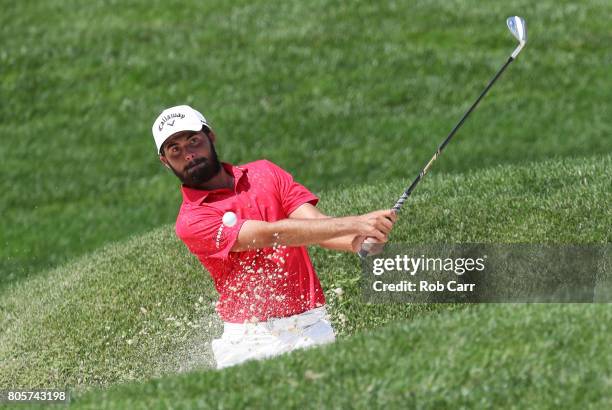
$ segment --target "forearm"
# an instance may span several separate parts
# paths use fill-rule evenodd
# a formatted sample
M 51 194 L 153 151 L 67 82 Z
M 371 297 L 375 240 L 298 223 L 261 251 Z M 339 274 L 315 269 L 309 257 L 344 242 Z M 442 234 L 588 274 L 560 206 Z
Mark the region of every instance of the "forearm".
M 353 245 L 353 241 L 357 235 L 347 235 L 339 237 L 320 242 L 318 245 L 324 248 L 328 249 L 341 251 L 354 252 Z
M 303 246 L 307 245 L 320 244 L 324 242 L 338 243 L 338 239 L 354 234 L 355 228 L 351 217 L 343 218 L 307 219 L 285 219 L 272 223 L 269 228 L 275 241 L 280 244 L 288 246 Z
M 292 246 L 304 246 L 324 243 L 342 237 L 357 234 L 354 217 L 343 217 L 341 218 L 303 219 L 290 218 L 272 222 L 256 221 L 252 220 L 245 222 L 239 236 L 239 242 L 232 251 L 270 247 L 277 245 Z M 335 241 L 330 244 L 340 245 L 340 241 Z

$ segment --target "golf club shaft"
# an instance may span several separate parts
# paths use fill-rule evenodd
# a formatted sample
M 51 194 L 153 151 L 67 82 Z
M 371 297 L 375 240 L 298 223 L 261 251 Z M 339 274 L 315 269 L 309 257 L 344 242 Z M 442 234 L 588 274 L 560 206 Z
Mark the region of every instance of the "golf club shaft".
M 493 78 L 492 78 L 476 100 L 464 114 L 459 121 L 440 145 L 432 157 L 419 173 L 415 179 L 407 189 L 403 193 L 392 209 L 395 213 L 399 213 L 404 203 L 411 194 L 414 189 L 429 170 L 434 161 L 439 157 L 446 146 L 471 113 L 511 62 L 514 61 L 514 57 L 510 56 L 503 66 L 499 69 Z M 366 256 L 377 246 L 381 248 L 385 245 L 384 244 L 364 242 L 358 254 L 362 258 Z
M 471 113 L 476 107 L 496 81 L 501 75 L 507 67 L 515 58 L 509 57 L 505 64 L 501 67 L 476 100 L 465 113 L 438 148 L 432 157 L 419 173 L 411 185 L 407 188 L 393 207 L 393 211 L 397 213 L 400 211 L 405 201 L 411 194 L 414 189 L 429 170 L 434 161 L 439 157 L 446 146 Z

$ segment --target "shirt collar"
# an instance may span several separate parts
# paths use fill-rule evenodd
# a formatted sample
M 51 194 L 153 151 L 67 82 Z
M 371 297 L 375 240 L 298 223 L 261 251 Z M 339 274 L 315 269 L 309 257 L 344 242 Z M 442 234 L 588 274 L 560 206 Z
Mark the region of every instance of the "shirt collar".
M 212 193 L 231 192 L 229 189 L 225 188 L 210 190 L 197 189 L 188 187 L 181 185 L 181 189 L 183 197 L 183 202 L 190 203 L 196 205 L 201 205 L 205 200 L 208 195 Z M 237 193 L 237 186 L 241 178 L 248 171 L 246 167 L 240 166 L 235 166 L 229 163 L 222 162 L 221 164 L 226 171 L 233 175 L 234 183 L 233 190 Z

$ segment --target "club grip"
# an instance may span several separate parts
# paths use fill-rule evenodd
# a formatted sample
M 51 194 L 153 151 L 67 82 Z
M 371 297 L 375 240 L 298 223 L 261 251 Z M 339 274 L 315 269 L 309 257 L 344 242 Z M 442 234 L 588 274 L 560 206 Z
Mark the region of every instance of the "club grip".
M 383 243 L 374 242 L 371 238 L 366 238 L 362 244 L 358 254 L 360 258 L 364 258 L 370 255 L 375 255 L 381 253 L 384 248 L 385 244 Z

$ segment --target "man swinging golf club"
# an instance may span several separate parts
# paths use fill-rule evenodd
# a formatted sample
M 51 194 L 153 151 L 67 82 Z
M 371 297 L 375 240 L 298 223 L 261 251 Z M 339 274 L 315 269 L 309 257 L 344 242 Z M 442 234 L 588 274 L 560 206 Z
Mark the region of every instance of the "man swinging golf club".
M 155 120 L 152 131 L 161 162 L 181 180 L 183 199 L 176 222 L 177 235 L 210 273 L 219 294 L 216 310 L 225 324 L 222 336 L 211 343 L 218 369 L 248 360 L 269 357 L 300 348 L 333 342 L 335 335 L 325 311 L 325 297 L 305 246 L 318 245 L 329 249 L 358 252 L 366 238 L 371 243 L 385 243 L 398 216 L 391 210 L 381 210 L 358 216 L 330 217 L 316 209 L 318 198 L 302 185 L 294 181 L 291 175 L 270 161 L 260 160 L 238 166 L 219 162 L 215 148 L 216 135 L 201 113 L 186 105 L 167 108 Z

